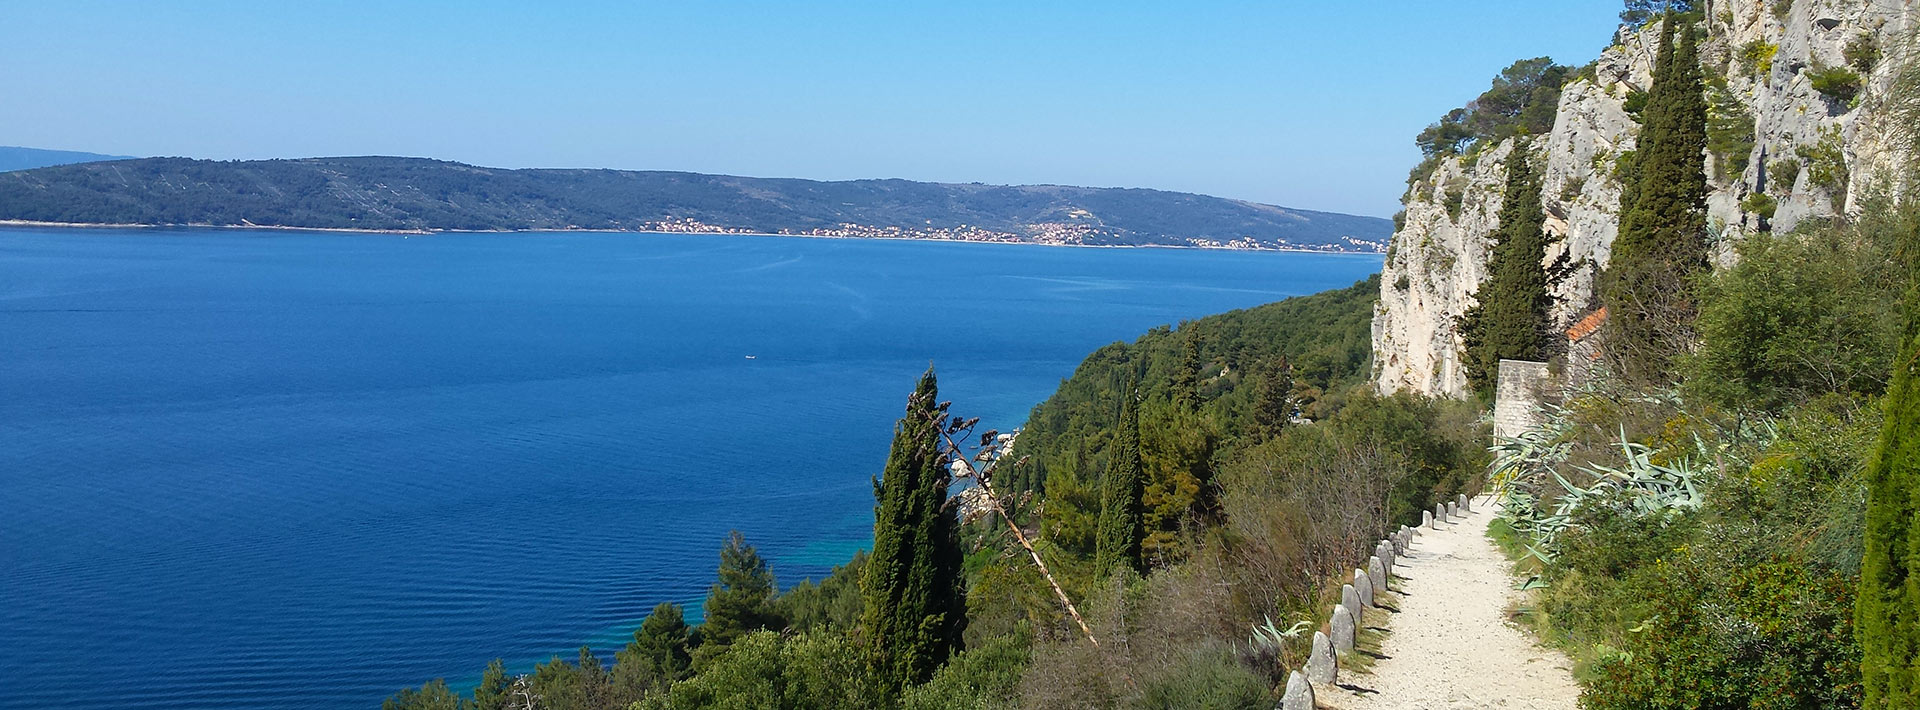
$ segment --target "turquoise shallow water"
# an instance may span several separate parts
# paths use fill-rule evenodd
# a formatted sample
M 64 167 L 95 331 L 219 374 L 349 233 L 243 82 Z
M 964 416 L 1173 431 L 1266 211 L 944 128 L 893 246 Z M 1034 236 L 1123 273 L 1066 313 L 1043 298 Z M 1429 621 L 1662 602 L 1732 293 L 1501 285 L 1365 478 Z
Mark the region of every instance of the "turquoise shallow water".
M 1342 286 L 1379 269 L 1379 257 L 721 236 L 569 233 L 412 236 L 239 231 L 0 229 L 0 569 L 0 666 L 11 673 L 0 707 L 370 707 L 395 689 L 435 677 L 465 678 L 498 655 L 518 670 L 587 642 L 610 651 L 657 601 L 697 601 L 710 583 L 722 536 L 739 528 L 770 557 L 783 583 L 820 574 L 869 540 L 871 483 L 914 377 L 933 361 L 955 410 L 1007 429 L 1094 348 L 1160 324 Z

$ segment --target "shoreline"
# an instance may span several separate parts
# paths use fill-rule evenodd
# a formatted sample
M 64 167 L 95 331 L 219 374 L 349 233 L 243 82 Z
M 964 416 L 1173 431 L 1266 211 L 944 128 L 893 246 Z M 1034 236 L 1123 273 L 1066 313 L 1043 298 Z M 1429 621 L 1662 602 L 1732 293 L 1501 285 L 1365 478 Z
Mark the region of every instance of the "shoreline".
M 950 239 L 923 237 L 877 236 L 873 237 L 714 231 L 679 231 L 616 229 L 506 229 L 480 230 L 448 229 L 383 229 L 308 227 L 247 224 L 169 224 L 60 222 L 0 219 L 0 227 L 75 229 L 197 229 L 250 230 L 389 235 L 486 234 L 560 234 L 577 233 L 687 235 L 805 238 L 816 239 L 890 241 L 1017 245 L 1076 248 L 1127 249 L 1151 248 L 1208 251 L 1282 252 L 1339 255 L 1384 256 L 1384 252 L 1354 251 L 1292 247 L 1241 247 L 1168 244 L 1072 244 L 1029 241 Z

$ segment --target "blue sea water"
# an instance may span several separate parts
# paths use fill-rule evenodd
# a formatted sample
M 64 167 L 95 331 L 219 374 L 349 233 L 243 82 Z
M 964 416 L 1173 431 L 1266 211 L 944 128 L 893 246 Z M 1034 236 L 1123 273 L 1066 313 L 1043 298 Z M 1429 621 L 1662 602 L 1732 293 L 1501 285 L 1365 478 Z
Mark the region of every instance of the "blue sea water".
M 570 233 L 402 235 L 192 230 L 71 230 L 0 228 L 0 665 L 10 676 L 0 707 L 372 707 L 392 691 L 436 677 L 467 683 L 496 655 L 517 671 L 586 643 L 610 654 L 658 601 L 697 602 L 711 582 L 721 538 L 738 528 L 768 556 L 784 585 L 822 573 L 870 541 L 871 484 L 914 378 L 933 362 L 955 410 L 1005 430 L 1021 421 L 1091 349 L 1161 324 L 1347 285 L 1379 269 L 1379 257 L 1150 249 L 1065 249 L 1032 246 L 731 236 Z

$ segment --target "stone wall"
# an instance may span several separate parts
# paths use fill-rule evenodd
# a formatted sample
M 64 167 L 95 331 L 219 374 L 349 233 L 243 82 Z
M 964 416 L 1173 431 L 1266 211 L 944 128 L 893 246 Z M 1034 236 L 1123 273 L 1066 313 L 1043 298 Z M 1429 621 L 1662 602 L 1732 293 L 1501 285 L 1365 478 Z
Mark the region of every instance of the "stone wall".
M 1499 437 L 1513 437 L 1539 424 L 1540 406 L 1546 393 L 1552 390 L 1555 383 L 1550 371 L 1548 363 L 1502 359 L 1499 363 L 1493 419 L 1494 436 Z

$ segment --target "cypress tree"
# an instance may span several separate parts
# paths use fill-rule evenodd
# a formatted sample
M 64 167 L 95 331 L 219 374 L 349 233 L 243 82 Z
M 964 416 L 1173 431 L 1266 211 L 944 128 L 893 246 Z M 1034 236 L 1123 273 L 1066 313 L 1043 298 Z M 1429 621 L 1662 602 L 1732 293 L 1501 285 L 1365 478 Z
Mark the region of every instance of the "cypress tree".
M 909 399 L 905 415 L 897 424 L 889 458 L 880 480 L 875 482 L 876 507 L 873 551 L 863 571 L 864 622 L 870 643 L 869 667 L 885 695 L 892 698 L 907 686 L 924 683 L 950 655 L 963 647 L 962 634 L 967 623 L 958 524 L 954 511 L 947 504 L 948 460 L 939 443 L 946 409 L 937 402 L 937 381 L 929 368 Z
M 1483 396 L 1491 393 L 1500 359 L 1545 360 L 1551 344 L 1549 278 L 1544 264 L 1546 251 L 1545 214 L 1541 200 L 1541 175 L 1531 164 L 1525 143 L 1517 143 L 1509 154 L 1505 190 L 1488 277 L 1476 292 L 1476 303 L 1463 314 L 1460 328 L 1466 351 L 1465 365 L 1470 386 Z
M 1916 270 L 1905 299 L 1902 345 L 1894 365 L 1886 399 L 1885 421 L 1878 446 L 1867 467 L 1868 503 L 1860 590 L 1857 596 L 1855 624 L 1862 655 L 1862 671 L 1866 710 L 1887 710 L 1920 707 L 1920 576 L 1914 568 L 1920 565 L 1920 270 Z M 1910 247 L 1920 246 L 1920 231 L 1908 236 Z
M 1706 106 L 1695 33 L 1685 16 L 1669 14 L 1663 25 L 1663 34 L 1629 184 L 1623 189 L 1619 233 L 1613 243 L 1610 261 L 1599 282 L 1601 300 L 1609 309 L 1606 346 L 1626 378 L 1645 381 L 1666 379 L 1672 357 L 1690 346 L 1696 305 L 1693 294 L 1695 277 L 1707 269 L 1709 253 L 1704 209 L 1707 192 L 1705 166 Z
M 1145 534 L 1143 497 L 1146 485 L 1146 474 L 1141 452 L 1136 387 L 1130 381 L 1123 391 L 1120 415 L 1114 443 L 1110 450 L 1109 466 L 1102 483 L 1102 501 L 1097 530 L 1095 562 L 1100 573 L 1110 572 L 1123 565 L 1137 572 L 1145 572 L 1142 550 Z

